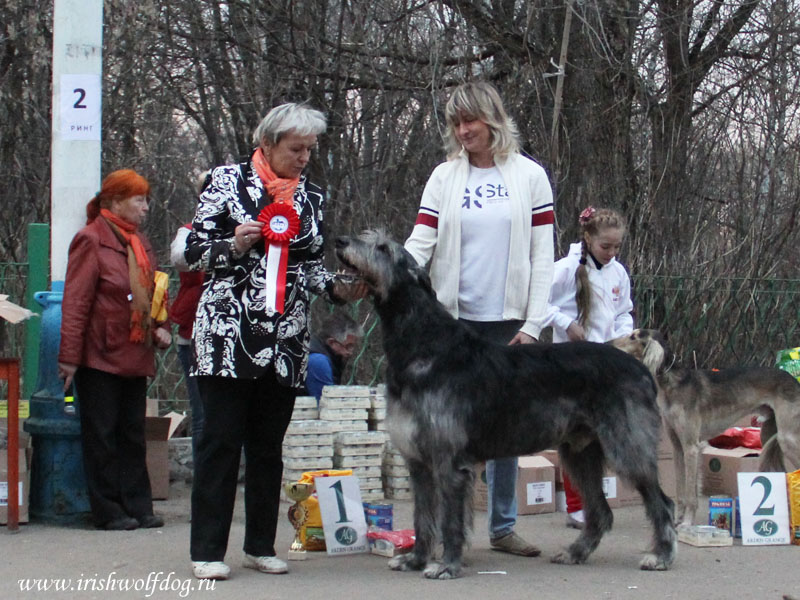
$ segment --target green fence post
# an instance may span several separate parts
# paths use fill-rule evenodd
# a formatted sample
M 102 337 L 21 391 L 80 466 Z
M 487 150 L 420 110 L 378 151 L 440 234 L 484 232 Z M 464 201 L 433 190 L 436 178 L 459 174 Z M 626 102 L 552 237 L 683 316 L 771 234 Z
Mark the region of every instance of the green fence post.
M 27 308 L 41 315 L 42 307 L 34 298 L 34 293 L 48 289 L 49 267 L 49 224 L 33 223 L 28 225 L 28 241 L 27 245 L 28 271 L 26 285 L 25 304 Z M 23 375 L 22 398 L 29 399 L 35 391 L 39 370 L 39 350 L 41 323 L 41 318 L 35 317 L 26 321 L 25 340 L 25 346 L 23 360 Z

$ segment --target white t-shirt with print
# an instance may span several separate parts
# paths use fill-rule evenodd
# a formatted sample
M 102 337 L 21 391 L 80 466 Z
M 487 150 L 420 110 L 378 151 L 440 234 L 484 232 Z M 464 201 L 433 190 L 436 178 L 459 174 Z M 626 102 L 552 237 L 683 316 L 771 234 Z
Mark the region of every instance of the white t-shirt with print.
M 464 319 L 478 321 L 503 321 L 504 296 L 509 257 L 509 241 L 511 229 L 511 207 L 507 188 L 497 167 L 479 168 L 470 165 L 469 175 L 461 209 L 461 254 L 459 296 L 459 316 Z

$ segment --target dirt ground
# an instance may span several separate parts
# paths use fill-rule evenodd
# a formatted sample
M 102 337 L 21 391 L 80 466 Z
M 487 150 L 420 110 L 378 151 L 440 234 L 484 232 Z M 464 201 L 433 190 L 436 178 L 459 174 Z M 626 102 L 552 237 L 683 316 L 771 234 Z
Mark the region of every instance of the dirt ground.
M 698 548 L 679 543 L 677 560 L 669 572 L 642 572 L 637 565 L 651 535 L 641 506 L 615 509 L 615 525 L 585 566 L 563 566 L 550 563 L 548 558 L 570 543 L 577 533 L 565 527 L 564 513 L 519 517 L 517 532 L 543 549 L 542 557 L 523 558 L 490 551 L 486 529 L 486 512 L 477 512 L 471 546 L 465 553 L 467 564 L 463 578 L 451 581 L 428 581 L 418 573 L 400 573 L 387 569 L 387 558 L 366 554 L 332 557 L 320 552 L 310 553 L 307 561 L 292 561 L 289 575 L 265 575 L 240 567 L 243 532 L 243 502 L 240 491 L 226 561 L 232 568 L 231 578 L 206 590 L 191 576 L 188 553 L 189 529 L 189 485 L 179 482 L 172 483 L 169 500 L 156 502 L 156 512 L 167 519 L 163 529 L 114 532 L 37 523 L 24 524 L 16 535 L 0 530 L 0 599 L 108 599 L 112 598 L 306 600 L 354 599 L 383 600 L 438 599 L 446 595 L 454 599 L 491 599 L 582 600 L 586 599 L 781 600 L 785 596 L 800 599 L 800 546 L 743 547 L 737 539 L 733 547 Z M 395 530 L 412 527 L 412 504 L 408 501 L 393 501 Z M 285 515 L 290 504 L 283 503 L 278 535 L 279 554 L 285 556 L 294 533 Z

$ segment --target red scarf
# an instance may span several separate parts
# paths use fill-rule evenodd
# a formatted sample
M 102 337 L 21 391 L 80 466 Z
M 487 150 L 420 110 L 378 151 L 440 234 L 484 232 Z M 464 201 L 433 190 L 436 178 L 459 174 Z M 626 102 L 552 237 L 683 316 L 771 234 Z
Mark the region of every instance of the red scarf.
M 130 327 L 130 341 L 137 343 L 149 343 L 151 339 L 152 320 L 150 316 L 152 297 L 154 286 L 154 275 L 151 264 L 140 238 L 137 234 L 137 226 L 122 219 L 107 209 L 101 209 L 100 214 L 105 218 L 112 230 L 123 245 L 127 247 L 129 277 L 132 295 Z
M 280 178 L 275 174 L 263 153 L 263 150 L 259 147 L 253 154 L 252 159 L 255 170 L 270 196 L 278 203 L 291 205 L 294 194 L 299 183 L 299 177 L 294 179 Z

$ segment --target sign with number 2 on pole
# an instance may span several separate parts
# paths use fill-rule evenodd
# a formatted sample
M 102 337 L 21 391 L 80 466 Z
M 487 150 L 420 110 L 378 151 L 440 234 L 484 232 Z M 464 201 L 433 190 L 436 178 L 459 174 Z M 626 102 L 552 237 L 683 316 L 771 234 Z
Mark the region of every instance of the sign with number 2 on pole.
M 65 140 L 90 140 L 99 141 L 101 137 L 101 79 L 99 74 L 63 74 L 60 81 L 60 101 L 61 137 Z
M 327 551 L 328 555 L 339 555 L 368 552 L 367 528 L 359 485 L 357 477 L 351 475 L 336 477 L 315 477 L 315 482 L 322 520 Z
M 737 473 L 743 545 L 777 545 L 790 543 L 789 512 L 786 473 Z

